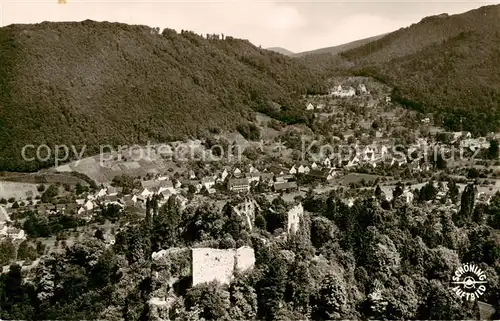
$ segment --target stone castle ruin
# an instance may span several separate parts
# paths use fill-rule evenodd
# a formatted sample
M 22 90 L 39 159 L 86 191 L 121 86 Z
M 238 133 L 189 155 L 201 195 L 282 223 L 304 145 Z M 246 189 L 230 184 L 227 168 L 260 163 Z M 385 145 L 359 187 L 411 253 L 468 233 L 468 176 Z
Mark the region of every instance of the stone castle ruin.
M 168 314 L 176 298 L 174 291 L 174 284 L 188 277 L 192 277 L 192 286 L 216 280 L 223 284 L 229 284 L 235 271 L 244 271 L 253 268 L 255 261 L 255 256 L 253 248 L 246 246 L 235 249 L 193 248 L 172 248 L 159 251 L 152 254 L 152 259 L 154 263 L 154 268 L 153 277 L 156 283 L 162 286 L 155 290 L 149 301 L 150 311 L 156 320 L 168 320 Z
M 301 203 L 298 204 L 291 209 L 290 209 L 287 214 L 288 218 L 287 219 L 287 230 L 288 234 L 295 234 L 299 230 L 301 218 L 303 217 L 303 207 Z
M 250 198 L 245 198 L 244 202 L 241 203 L 234 207 L 233 208 L 236 214 L 244 218 L 248 226 L 250 231 L 252 230 L 254 223 L 256 210 L 260 210 L 260 208 L 258 204 L 254 199 Z
M 255 261 L 255 256 L 253 248 L 246 246 L 244 246 L 237 249 L 224 249 L 202 248 L 193 248 L 191 252 L 192 254 L 192 286 L 202 283 L 209 282 L 216 280 L 223 284 L 229 284 L 235 271 L 244 271 L 253 268 Z

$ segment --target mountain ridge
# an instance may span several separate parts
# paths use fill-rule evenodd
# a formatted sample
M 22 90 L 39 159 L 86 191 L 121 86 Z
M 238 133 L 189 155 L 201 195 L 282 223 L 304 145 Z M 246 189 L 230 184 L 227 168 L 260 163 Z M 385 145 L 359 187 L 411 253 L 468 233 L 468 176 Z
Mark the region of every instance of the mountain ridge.
M 334 55 L 349 50 L 356 48 L 365 44 L 379 39 L 387 34 L 379 35 L 361 39 L 356 40 L 342 44 L 334 46 L 321 48 L 307 51 L 300 52 L 293 55 L 295 57 L 302 57 L 308 55 L 326 54 L 325 53 Z
M 288 56 L 294 56 L 295 54 L 295 53 L 285 48 L 279 47 L 269 47 L 271 48 L 266 48 L 266 50 L 274 51 L 275 52 Z
M 162 142 L 185 137 L 201 137 L 211 131 L 234 130 L 240 122 L 251 122 L 253 111 L 260 111 L 286 122 L 301 121 L 302 106 L 297 105 L 299 96 L 322 82 L 317 75 L 302 62 L 256 47 L 247 41 L 229 37 L 222 40 L 208 40 L 192 32 L 166 29 L 160 34 L 156 28 L 87 20 L 82 22 L 53 23 L 49 22 L 32 25 L 12 25 L 0 29 L 0 55 L 5 58 L 0 68 L 0 170 L 34 171 L 49 164 L 22 161 L 21 150 L 25 145 L 87 145 L 89 153 L 98 151 L 97 146 L 104 144 L 118 145 L 155 141 Z
M 451 15 L 443 14 L 424 18 L 420 22 L 398 30 L 379 39 L 354 49 L 340 53 L 341 57 L 355 66 L 352 70 L 356 74 L 374 77 L 395 88 L 393 96 L 394 100 L 408 107 L 425 112 L 435 112 L 436 120 L 450 130 L 467 130 L 482 134 L 500 129 L 500 18 L 500 5 L 492 5 L 478 8 L 461 14 Z

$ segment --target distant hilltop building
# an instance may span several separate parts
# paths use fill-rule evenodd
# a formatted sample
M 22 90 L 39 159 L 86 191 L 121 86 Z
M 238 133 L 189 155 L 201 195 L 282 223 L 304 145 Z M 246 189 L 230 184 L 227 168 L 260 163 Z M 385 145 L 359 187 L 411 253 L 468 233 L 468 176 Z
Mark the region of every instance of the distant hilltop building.
M 319 103 L 316 107 L 311 103 L 307 103 L 306 106 L 306 110 L 322 110 L 325 106 L 325 105 L 320 103 L 320 105 Z
M 244 246 L 237 249 L 224 249 L 202 248 L 192 248 L 192 286 L 217 280 L 222 284 L 229 284 L 235 271 L 244 271 L 253 268 L 255 261 L 255 256 L 253 248 L 246 246 Z
M 353 87 L 349 87 L 345 89 L 340 85 L 336 87 L 335 87 L 331 90 L 330 95 L 336 97 L 351 97 L 356 95 L 356 92 L 354 88 Z

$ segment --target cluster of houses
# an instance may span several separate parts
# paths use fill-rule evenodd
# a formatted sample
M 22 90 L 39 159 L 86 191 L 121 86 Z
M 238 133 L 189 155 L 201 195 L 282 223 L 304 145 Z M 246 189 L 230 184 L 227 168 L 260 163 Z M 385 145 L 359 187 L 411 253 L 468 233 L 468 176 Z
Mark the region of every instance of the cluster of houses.
M 122 209 L 126 208 L 139 213 L 144 213 L 147 199 L 155 195 L 159 196 L 159 203 L 160 207 L 171 195 L 176 195 L 182 207 L 186 206 L 188 199 L 180 192 L 207 193 L 212 194 L 216 192 L 216 188 L 224 188 L 234 193 L 249 192 L 252 184 L 264 184 L 267 190 L 273 190 L 277 192 L 293 191 L 298 188 L 294 178 L 296 174 L 307 174 L 325 181 L 329 180 L 335 176 L 334 170 L 326 167 L 321 168 L 315 162 L 310 165 L 303 163 L 289 167 L 273 166 L 261 171 L 250 165 L 242 171 L 239 167 L 225 168 L 217 174 L 198 177 L 194 171 L 189 171 L 184 179 L 175 179 L 163 176 L 141 181 L 139 187 L 124 195 L 120 187 L 103 186 L 92 192 L 88 192 L 78 195 L 74 201 L 58 204 L 42 203 L 38 200 L 34 200 L 16 209 L 0 207 L 0 236 L 6 236 L 16 239 L 25 239 L 24 231 L 12 227 L 7 223 L 10 221 L 8 211 L 36 211 L 41 215 L 60 214 L 75 215 L 81 219 L 88 221 L 104 206 L 114 205 Z
M 235 192 L 240 192 L 249 191 L 252 182 L 265 185 L 276 192 L 285 192 L 297 190 L 298 186 L 295 180 L 295 176 L 298 174 L 303 174 L 322 181 L 326 182 L 334 178 L 336 174 L 335 168 L 325 166 L 321 166 L 314 162 L 312 162 L 309 166 L 307 162 L 300 162 L 302 163 L 290 167 L 278 166 L 272 166 L 266 169 L 262 172 L 252 166 L 251 167 L 249 172 L 242 176 L 240 169 L 235 169 L 232 177 L 228 179 L 228 190 Z
M 320 111 L 324 109 L 325 105 L 321 103 L 316 105 L 315 107 L 311 102 L 310 104 L 310 102 L 306 104 L 306 110 L 310 111 L 315 110 L 316 110 Z
M 351 86 L 349 86 L 345 88 L 342 87 L 342 85 L 338 85 L 330 90 L 330 96 L 334 97 L 338 97 L 342 98 L 347 97 L 352 97 L 356 95 L 356 89 Z M 359 94 L 364 95 L 362 94 L 367 94 L 368 92 L 365 85 L 363 84 L 359 84 L 357 88 L 359 93 Z
M 22 240 L 26 239 L 26 238 L 24 230 L 9 226 L 11 221 L 7 212 L 7 211 L 4 206 L 0 205 L 0 239 L 5 238 L 9 238 L 13 240 Z
M 330 97 L 343 98 L 347 98 L 355 96 L 358 94 L 361 95 L 369 94 L 369 93 L 364 84 L 360 84 L 357 86 L 357 90 L 351 86 L 343 87 L 340 85 L 331 88 L 328 96 Z M 319 111 L 323 110 L 326 106 L 322 103 L 320 103 L 315 106 L 310 102 L 308 102 L 305 109 L 309 111 L 315 111 L 313 110 Z

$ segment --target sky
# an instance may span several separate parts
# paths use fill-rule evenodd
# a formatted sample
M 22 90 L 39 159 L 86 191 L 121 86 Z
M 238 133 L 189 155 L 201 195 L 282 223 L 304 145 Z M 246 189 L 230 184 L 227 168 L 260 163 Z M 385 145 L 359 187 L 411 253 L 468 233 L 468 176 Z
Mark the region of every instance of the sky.
M 337 45 L 364 38 L 386 33 L 419 22 L 423 17 L 444 13 L 453 14 L 460 13 L 489 4 L 498 4 L 500 0 L 490 1 L 458 1 L 435 0 L 413 1 L 408 0 L 386 1 L 375 0 L 333 1 L 320 0 L 300 1 L 224 0 L 174 1 L 170 0 L 0 0 L 0 26 L 16 23 L 37 23 L 45 21 L 81 21 L 85 19 L 147 25 L 153 27 L 190 30 L 200 34 L 217 33 L 250 40 L 254 45 L 265 47 L 282 47 L 295 52 L 299 52 Z M 63 5 L 57 1 L 67 1 Z

